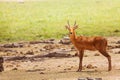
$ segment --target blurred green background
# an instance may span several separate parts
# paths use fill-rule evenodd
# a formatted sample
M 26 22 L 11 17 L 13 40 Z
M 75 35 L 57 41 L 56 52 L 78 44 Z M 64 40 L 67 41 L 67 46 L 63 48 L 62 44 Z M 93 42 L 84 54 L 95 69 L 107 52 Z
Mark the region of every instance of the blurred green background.
M 120 0 L 35 0 L 24 0 L 23 2 L 17 1 L 19 0 L 13 1 L 7 1 L 1 0 L 0 3 L 0 41 L 1 43 L 6 42 L 22 41 L 37 40 L 50 38 L 54 38 L 59 39 L 66 35 L 67 35 L 68 31 L 66 30 L 64 26 L 67 24 L 67 20 L 69 20 L 70 24 L 73 25 L 75 21 L 76 21 L 79 26 L 79 29 L 76 30 L 77 34 L 77 35 L 94 36 L 120 36 Z

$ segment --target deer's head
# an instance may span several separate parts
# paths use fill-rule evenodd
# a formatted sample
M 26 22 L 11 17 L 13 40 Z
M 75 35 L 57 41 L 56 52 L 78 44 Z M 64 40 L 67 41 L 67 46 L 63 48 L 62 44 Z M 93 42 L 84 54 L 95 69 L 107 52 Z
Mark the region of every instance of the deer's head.
M 69 22 L 68 20 L 66 27 L 65 25 L 66 29 L 68 29 L 70 37 L 71 36 L 75 34 L 75 29 L 79 28 L 78 27 L 78 25 L 76 25 L 76 20 L 73 26 L 71 27 L 69 23 Z

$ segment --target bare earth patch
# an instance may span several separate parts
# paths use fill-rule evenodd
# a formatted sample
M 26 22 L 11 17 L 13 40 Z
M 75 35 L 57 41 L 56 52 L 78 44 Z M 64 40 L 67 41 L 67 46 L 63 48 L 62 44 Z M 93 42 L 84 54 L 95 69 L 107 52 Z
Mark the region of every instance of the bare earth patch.
M 67 42 L 69 44 L 63 44 L 66 42 L 61 43 L 59 43 L 60 41 L 52 39 L 39 41 L 27 42 L 12 43 L 4 44 L 0 44 L 0 55 L 4 57 L 4 67 L 5 71 L 0 73 L 0 80 L 78 80 L 78 78 L 84 78 L 88 77 L 95 78 L 101 78 L 104 80 L 120 80 L 120 42 L 119 44 L 120 38 L 118 37 L 110 37 L 108 38 L 107 38 L 109 43 L 108 47 L 108 51 L 112 58 L 112 71 L 108 72 L 107 69 L 107 59 L 103 56 L 96 51 L 85 51 L 85 55 L 83 59 L 83 71 L 81 72 L 77 72 L 79 60 L 77 56 L 75 56 L 76 51 L 72 45 L 72 44 Z M 23 58 L 11 58 L 13 57 L 17 57 L 24 56 Z

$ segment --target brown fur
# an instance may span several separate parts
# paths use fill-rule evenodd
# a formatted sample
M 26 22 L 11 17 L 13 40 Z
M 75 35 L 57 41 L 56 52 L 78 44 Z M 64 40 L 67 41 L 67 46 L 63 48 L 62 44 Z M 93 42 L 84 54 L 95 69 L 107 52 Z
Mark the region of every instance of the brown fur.
M 108 65 L 108 71 L 109 71 L 112 69 L 111 64 L 111 57 L 107 52 L 106 50 L 107 46 L 107 40 L 104 38 L 99 36 L 91 37 L 80 36 L 76 36 L 75 29 L 77 29 L 77 25 L 74 25 L 74 27 L 72 29 L 69 24 L 65 27 L 69 30 L 70 35 L 69 33 L 69 36 L 71 41 L 76 48 L 79 52 L 78 57 L 79 55 L 79 61 L 80 59 L 79 63 L 79 67 L 77 71 L 81 71 L 82 69 L 82 63 L 84 52 L 84 50 L 90 50 L 94 51 L 97 50 L 108 59 L 109 64 Z

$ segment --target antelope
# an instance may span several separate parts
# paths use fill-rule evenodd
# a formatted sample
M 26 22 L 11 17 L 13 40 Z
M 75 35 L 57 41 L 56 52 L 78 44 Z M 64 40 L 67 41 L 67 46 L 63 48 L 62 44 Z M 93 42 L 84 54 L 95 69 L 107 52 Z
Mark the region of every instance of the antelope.
M 72 43 L 78 51 L 80 53 L 78 54 L 79 60 L 79 67 L 77 71 L 78 72 L 82 71 L 82 63 L 84 52 L 85 50 L 89 50 L 93 51 L 97 50 L 98 51 L 104 56 L 108 59 L 108 71 L 111 71 L 112 67 L 111 66 L 111 57 L 108 53 L 106 49 L 107 49 L 107 40 L 104 38 L 100 36 L 89 37 L 81 36 L 77 36 L 75 32 L 75 31 L 78 27 L 78 25 L 76 25 L 76 20 L 73 27 L 70 26 L 69 22 L 68 20 L 68 24 L 64 27 L 66 27 L 66 30 L 67 28 L 69 32 L 69 36 Z

